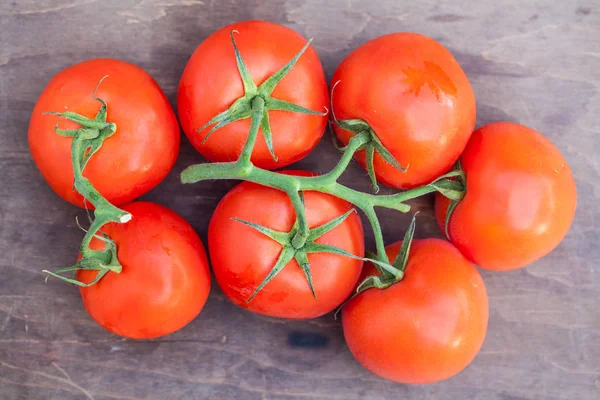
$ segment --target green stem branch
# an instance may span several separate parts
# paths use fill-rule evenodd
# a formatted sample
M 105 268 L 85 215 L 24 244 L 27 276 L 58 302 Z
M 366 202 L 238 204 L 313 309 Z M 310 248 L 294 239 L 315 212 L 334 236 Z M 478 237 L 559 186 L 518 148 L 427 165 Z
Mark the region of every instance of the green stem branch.
M 70 130 L 61 130 L 56 125 L 55 130 L 58 135 L 72 137 L 71 152 L 71 159 L 74 178 L 74 188 L 89 202 L 94 205 L 94 218 L 81 243 L 80 247 L 81 259 L 73 266 L 53 272 L 45 271 L 49 275 L 80 286 L 89 286 L 95 283 L 109 271 L 117 273 L 121 272 L 122 267 L 117 258 L 115 243 L 104 235 L 97 235 L 104 225 L 111 222 L 118 223 L 125 223 L 132 218 L 131 214 L 116 207 L 103 197 L 87 178 L 83 176 L 84 169 L 91 156 L 100 149 L 105 139 L 113 135 L 117 128 L 115 124 L 106 121 L 107 105 L 102 99 L 95 98 L 93 93 L 93 98 L 103 104 L 93 120 L 81 115 L 72 112 L 56 113 L 50 113 L 80 124 L 82 128 Z M 75 271 L 81 269 L 94 270 L 98 271 L 97 277 L 88 283 L 62 276 L 61 273 Z M 90 248 L 90 243 L 95 236 L 105 241 L 104 250 L 94 250 Z

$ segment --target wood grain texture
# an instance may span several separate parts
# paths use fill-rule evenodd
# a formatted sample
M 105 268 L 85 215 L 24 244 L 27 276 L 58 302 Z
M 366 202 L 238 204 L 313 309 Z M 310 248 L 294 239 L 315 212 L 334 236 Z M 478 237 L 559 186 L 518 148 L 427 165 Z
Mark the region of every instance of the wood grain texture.
M 125 1 L 67 0 L 8 0 L 0 3 L 0 332 L 0 399 L 9 399 L 361 399 L 592 400 L 600 398 L 600 249 L 599 213 L 600 138 L 600 6 L 597 0 L 478 1 L 454 0 L 407 2 L 394 0 L 360 1 L 289 0 L 263 1 L 159 0 Z M 543 132 L 559 147 L 572 167 L 578 186 L 579 204 L 573 227 L 561 245 L 547 257 L 525 269 L 504 273 L 482 272 L 490 295 L 490 328 L 481 353 L 465 371 L 446 382 L 425 386 L 407 386 L 379 380 L 356 363 L 345 346 L 340 325 L 330 316 L 306 322 L 286 322 L 254 315 L 229 304 L 215 284 L 203 313 L 185 329 L 162 339 L 140 342 L 120 339 L 97 326 L 83 309 L 77 289 L 52 281 L 44 285 L 42 270 L 72 263 L 81 237 L 74 220 L 82 212 L 58 198 L 45 183 L 30 158 L 26 137 L 29 117 L 38 96 L 51 77 L 65 67 L 93 57 L 115 57 L 138 64 L 154 76 L 174 104 L 178 79 L 192 51 L 212 31 L 230 22 L 254 18 L 279 22 L 313 38 L 329 79 L 337 64 L 355 47 L 374 37 L 396 31 L 415 31 L 437 39 L 454 53 L 472 82 L 478 102 L 478 125 L 497 120 L 517 121 Z M 184 186 L 177 183 L 180 171 L 201 158 L 184 138 L 178 163 L 165 182 L 144 197 L 180 212 L 205 239 L 211 211 L 234 182 L 209 182 Z M 338 156 L 326 136 L 317 149 L 296 166 L 324 172 L 333 166 Z M 389 242 L 401 238 L 410 216 L 383 211 L 384 233 Z M 422 211 L 416 236 L 439 236 L 431 211 L 431 197 L 416 204 Z M 344 180 L 357 189 L 368 190 L 368 180 L 358 165 L 352 165 Z M 307 337 L 317 343 L 316 347 L 301 346 Z

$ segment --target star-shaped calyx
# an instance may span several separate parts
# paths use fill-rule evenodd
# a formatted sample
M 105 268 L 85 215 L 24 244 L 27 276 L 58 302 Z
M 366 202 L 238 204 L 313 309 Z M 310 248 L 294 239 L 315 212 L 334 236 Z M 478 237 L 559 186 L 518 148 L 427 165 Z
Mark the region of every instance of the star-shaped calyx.
M 210 126 L 214 125 L 207 133 L 202 142 L 203 143 L 217 130 L 232 122 L 243 119 L 252 118 L 253 126 L 260 126 L 268 149 L 273 159 L 277 162 L 277 158 L 274 152 L 272 135 L 268 111 L 286 111 L 314 115 L 325 116 L 328 112 L 317 112 L 293 103 L 272 97 L 271 95 L 275 88 L 294 66 L 310 44 L 312 39 L 286 64 L 280 69 L 268 78 L 259 86 L 255 84 L 236 45 L 233 33 L 240 33 L 234 30 L 230 34 L 235 54 L 238 71 L 242 80 L 245 95 L 236 100 L 229 109 L 216 115 L 196 132 L 201 132 Z
M 333 108 L 333 104 L 331 104 L 332 116 L 333 123 L 340 128 L 351 132 L 357 135 L 368 135 L 369 139 L 359 150 L 365 150 L 366 154 L 366 169 L 370 178 L 374 192 L 378 194 L 379 188 L 374 167 L 374 156 L 376 152 L 389 164 L 403 174 L 407 171 L 409 166 L 403 166 L 384 146 L 371 126 L 366 121 L 359 119 L 338 120 L 335 115 Z M 341 151 L 346 150 L 336 140 L 334 134 L 334 144 L 337 149 Z M 331 103 L 333 103 L 333 96 L 335 88 L 341 81 L 337 81 L 333 86 L 331 92 Z
M 353 254 L 339 247 L 327 244 L 317 243 L 315 241 L 341 224 L 356 210 L 351 209 L 344 214 L 332 220 L 317 227 L 310 229 L 305 243 L 299 247 L 294 247 L 293 240 L 298 230 L 298 225 L 297 220 L 289 232 L 283 232 L 274 230 L 258 224 L 247 221 L 234 218 L 233 219 L 250 227 L 280 244 L 282 249 L 276 262 L 271 270 L 247 301 L 249 302 L 293 259 L 295 259 L 305 275 L 311 291 L 316 300 L 317 297 L 312 278 L 311 267 L 308 258 L 308 254 L 315 253 L 327 253 L 345 256 L 356 259 L 365 260 L 361 257 Z

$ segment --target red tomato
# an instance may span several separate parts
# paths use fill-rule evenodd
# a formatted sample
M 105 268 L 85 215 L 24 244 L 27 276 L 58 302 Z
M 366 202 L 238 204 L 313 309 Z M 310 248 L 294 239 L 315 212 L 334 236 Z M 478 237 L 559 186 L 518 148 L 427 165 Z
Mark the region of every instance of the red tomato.
M 233 161 L 237 159 L 246 141 L 250 127 L 250 118 L 231 123 L 214 132 L 204 144 L 201 143 L 211 127 L 201 132 L 196 131 L 218 114 L 228 109 L 244 92 L 230 36 L 231 31 L 238 31 L 234 38 L 254 82 L 258 86 L 292 59 L 306 43 L 305 39 L 293 30 L 277 24 L 261 21 L 243 21 L 226 26 L 213 33 L 201 43 L 193 54 L 184 71 L 180 82 L 177 102 L 179 117 L 184 131 L 193 145 L 203 156 L 212 161 Z M 324 132 L 327 122 L 327 116 L 311 115 L 281 111 L 268 111 L 273 137 L 274 154 L 278 157 L 278 163 L 272 159 L 263 136 L 260 132 L 250 160 L 258 167 L 270 169 L 279 168 L 297 161 L 307 155 L 317 143 Z M 329 95 L 323 70 L 317 52 L 310 46 L 274 91 L 272 97 L 294 103 L 322 113 L 329 104 Z
M 430 38 L 414 33 L 396 33 L 374 39 L 356 49 L 339 65 L 332 79 L 333 84 L 339 81 L 332 96 L 333 110 L 338 120 L 360 119 L 368 123 L 384 146 L 400 164 L 408 168 L 407 172 L 401 173 L 376 153 L 374 160 L 374 168 L 378 181 L 397 188 L 412 188 L 429 182 L 449 169 L 459 157 L 473 130 L 475 122 L 475 98 L 469 81 L 454 57 L 440 44 Z M 332 124 L 335 134 L 345 145 L 353 134 Z M 355 155 L 361 165 L 365 166 L 365 152 L 361 151 Z
M 455 209 L 450 219 L 448 229 L 450 240 L 469 260 L 483 268 L 494 270 L 510 270 L 525 266 L 543 257 L 555 248 L 567 233 L 574 217 L 576 205 L 576 188 L 570 168 L 558 149 L 540 133 L 518 124 L 505 122 L 487 124 L 474 132 L 461 158 L 461 163 L 467 177 L 466 195 Z M 439 194 L 436 199 L 436 214 L 440 227 L 444 230 L 446 212 L 449 201 Z
M 295 213 L 290 200 L 284 192 L 249 182 L 243 182 L 230 191 L 220 202 L 214 213 L 209 226 L 209 250 L 214 273 L 219 284 L 226 296 L 237 305 L 255 312 L 276 317 L 301 319 L 318 317 L 333 310 L 344 301 L 356 285 L 362 266 L 362 261 L 343 256 L 323 253 L 308 254 L 317 300 L 313 297 L 306 277 L 294 259 L 248 303 L 249 298 L 272 269 L 282 249 L 281 245 L 250 227 L 231 219 L 236 218 L 265 226 L 278 231 L 289 232 L 295 221 Z M 348 202 L 324 193 L 308 191 L 304 193 L 307 220 L 310 228 L 322 225 L 342 215 L 352 208 Z M 345 221 L 315 241 L 336 246 L 363 258 L 364 244 L 362 225 L 358 213 L 352 213 Z M 304 173 L 293 172 L 298 175 Z
M 403 280 L 385 289 L 370 289 L 363 292 L 346 304 L 342 310 L 342 320 L 345 339 L 354 357 L 366 368 L 380 377 L 403 383 L 429 383 L 446 379 L 460 372 L 473 360 L 481 347 L 487 331 L 488 313 L 488 298 L 484 283 L 476 268 L 466 260 L 456 248 L 446 241 L 435 239 L 413 240 Z M 388 256 L 393 260 L 399 252 L 402 242 L 398 242 L 387 247 Z M 362 276 L 372 275 L 376 270 L 368 263 Z
M 45 115 L 44 112 L 62 112 L 68 110 L 93 119 L 102 104 L 92 98 L 92 93 L 103 76 L 108 75 L 99 86 L 95 95 L 107 102 L 107 121 L 115 123 L 117 127 L 116 133 L 104 141 L 102 148 L 92 156 L 83 173 L 107 200 L 117 206 L 131 201 L 152 189 L 164 179 L 173 166 L 179 152 L 180 134 L 176 117 L 167 99 L 157 84 L 147 72 L 132 64 L 113 59 L 93 59 L 70 67 L 57 74 L 49 83 L 40 96 L 32 114 L 29 129 L 29 145 L 34 160 L 45 179 L 60 197 L 83 208 L 83 197 L 73 189 L 73 172 L 71 162 L 71 148 L 72 138 L 59 136 L 54 130 L 56 123 L 62 129 L 79 129 L 78 124 L 54 115 Z
M 116 244 L 118 258 L 124 269 L 118 274 L 109 272 L 93 286 L 79 288 L 86 309 L 92 318 L 107 330 L 122 336 L 138 339 L 154 338 L 171 333 L 183 327 L 195 318 L 203 308 L 210 290 L 210 274 L 205 249 L 199 237 L 190 225 L 179 215 L 165 207 L 150 202 L 135 202 L 121 207 L 133 215 L 132 220 L 126 224 L 108 223 L 102 229 Z M 79 270 L 76 277 L 87 284 L 96 276 L 97 271 Z M 90 247 L 97 250 L 104 249 L 104 242 L 94 238 Z

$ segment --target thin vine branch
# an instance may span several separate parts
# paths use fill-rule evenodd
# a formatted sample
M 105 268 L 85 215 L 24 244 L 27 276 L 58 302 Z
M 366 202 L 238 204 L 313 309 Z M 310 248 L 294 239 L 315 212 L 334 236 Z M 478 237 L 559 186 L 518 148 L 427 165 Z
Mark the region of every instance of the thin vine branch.
M 101 227 L 108 223 L 126 223 L 132 218 L 131 214 L 112 205 L 107 199 L 102 196 L 87 178 L 83 176 L 84 169 L 91 157 L 101 148 L 104 141 L 118 130 L 116 124 L 112 122 L 107 122 L 107 102 L 94 96 L 98 87 L 106 77 L 100 80 L 91 97 L 102 105 L 93 120 L 82 115 L 71 112 L 48 112 L 44 114 L 56 115 L 60 117 L 77 123 L 81 126 L 79 129 L 63 130 L 56 125 L 55 132 L 61 136 L 72 137 L 71 154 L 71 159 L 74 178 L 74 187 L 83 197 L 87 207 L 87 202 L 93 204 L 95 208 L 89 229 L 84 229 L 85 235 L 80 246 L 81 260 L 71 267 L 60 269 L 54 272 L 43 270 L 46 274 L 76 285 L 84 287 L 93 285 L 109 272 L 120 273 L 123 267 L 117 259 L 115 243 L 103 234 L 99 234 Z M 66 272 L 75 272 L 79 270 L 95 270 L 99 272 L 92 281 L 87 283 L 60 275 Z M 105 243 L 104 250 L 94 250 L 90 248 L 90 242 L 95 237 L 102 238 Z

